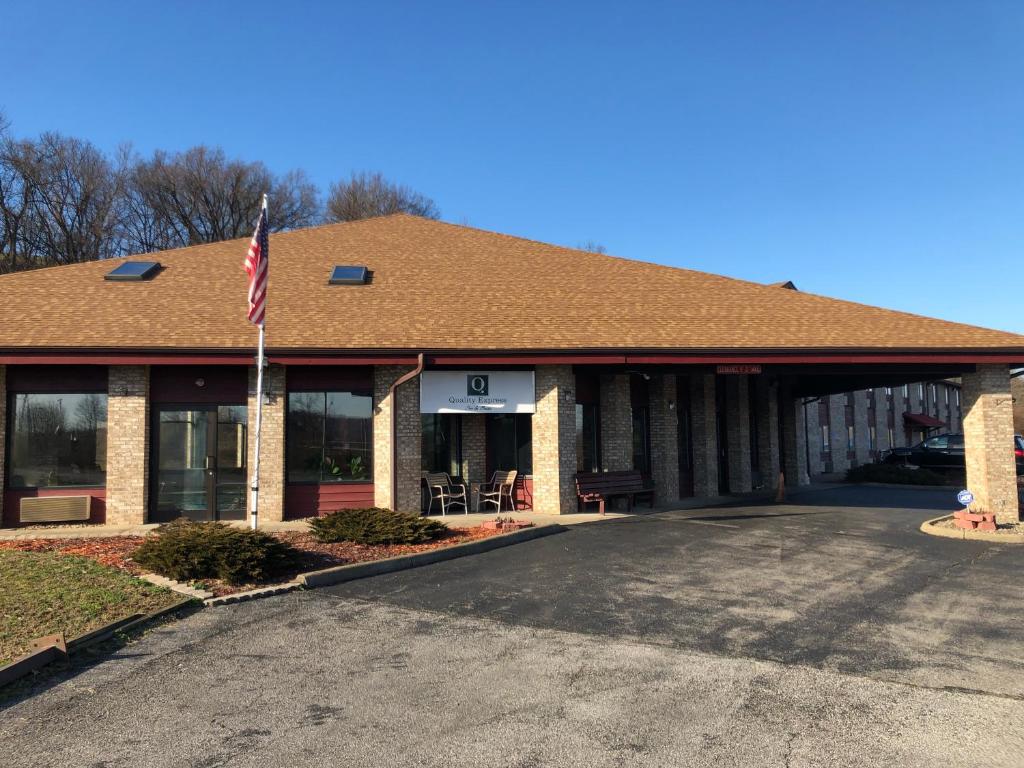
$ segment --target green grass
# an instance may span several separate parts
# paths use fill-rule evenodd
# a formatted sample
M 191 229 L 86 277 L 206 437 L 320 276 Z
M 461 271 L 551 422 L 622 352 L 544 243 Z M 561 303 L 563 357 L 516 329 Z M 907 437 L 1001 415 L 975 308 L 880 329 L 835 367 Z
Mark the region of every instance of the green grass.
M 149 613 L 177 602 L 181 598 L 169 590 L 146 583 L 118 570 L 104 566 L 86 558 L 47 552 L 29 552 L 0 550 L 0 665 L 28 651 L 32 641 L 40 636 L 62 632 L 69 639 L 135 613 Z

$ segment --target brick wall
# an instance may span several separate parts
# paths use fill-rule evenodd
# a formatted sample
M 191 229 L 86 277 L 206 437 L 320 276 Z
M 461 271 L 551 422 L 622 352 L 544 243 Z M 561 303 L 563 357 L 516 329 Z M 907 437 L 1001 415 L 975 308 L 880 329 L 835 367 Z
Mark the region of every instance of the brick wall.
M 977 372 L 963 375 L 962 401 L 964 410 L 964 427 L 967 481 L 968 488 L 976 495 L 975 511 L 995 513 L 998 521 L 1019 520 L 1015 462 L 1012 439 L 1013 431 L 1013 411 L 1008 367 L 1004 365 L 978 365 Z
M 1021 376 L 1011 379 L 1011 393 L 1014 398 L 1013 410 L 1015 433 L 1024 435 L 1024 376 Z
M 726 416 L 727 446 L 729 470 L 728 475 L 730 493 L 746 493 L 752 490 L 750 415 L 748 377 L 740 375 L 728 375 L 726 379 Z
M 825 472 L 822 454 L 822 444 L 819 407 L 821 406 L 821 400 L 816 400 L 805 405 L 807 412 L 807 430 L 808 452 L 810 456 L 809 472 L 813 476 Z M 773 487 L 778 484 L 774 482 Z
M 788 387 L 784 387 L 781 395 L 783 452 L 782 459 L 787 486 L 805 485 L 810 482 L 806 458 L 807 454 L 806 449 L 804 412 L 801 398 L 793 397 Z
M 110 525 L 134 525 L 146 522 L 148 497 L 149 463 L 149 366 L 110 366 L 108 372 L 107 456 L 106 523 Z
M 461 471 L 464 479 L 467 483 L 474 482 L 483 482 L 488 479 L 485 475 L 486 471 L 486 416 L 482 414 L 463 414 L 461 418 L 462 442 L 462 462 Z
M 538 365 L 535 373 L 536 411 L 532 418 L 533 498 L 533 511 L 545 514 L 565 514 L 576 511 L 575 475 L 577 466 L 575 434 L 575 377 L 571 366 L 559 365 Z M 626 387 L 626 405 L 630 404 Z
M 716 377 L 712 374 L 701 375 L 697 374 L 690 377 L 694 486 L 694 497 L 714 497 L 719 495 L 718 460 L 717 456 L 718 446 L 715 412 L 716 393 L 715 388 Z
M 264 372 L 264 402 L 262 412 L 258 520 L 271 522 L 284 520 L 285 492 L 285 434 L 286 412 L 286 370 L 284 366 L 271 365 Z M 247 513 L 251 514 L 251 495 L 248 491 L 252 484 L 255 461 L 257 366 L 252 366 L 248 375 L 248 444 Z
M 633 469 L 632 421 L 630 379 L 628 375 L 601 375 L 600 380 L 600 424 L 601 458 L 602 468 L 609 471 Z
M 759 469 L 761 476 L 760 484 L 762 488 L 777 488 L 781 463 L 778 430 L 779 425 L 778 410 L 777 384 L 762 376 L 752 379 L 756 400 L 758 443 L 757 448 Z M 812 424 L 817 424 L 817 410 L 812 414 L 808 414 Z
M 909 396 L 904 396 L 903 387 L 893 387 L 894 395 L 894 447 L 908 447 L 905 425 L 904 414 L 909 411 Z
M 672 375 L 653 375 L 649 384 L 649 395 L 652 477 L 655 488 L 655 501 L 659 504 L 669 504 L 679 500 L 678 408 L 676 402 L 676 377 Z
M 830 424 L 831 452 L 833 472 L 840 473 L 845 472 L 850 466 L 848 455 L 848 434 L 845 407 L 845 394 L 829 395 L 828 401 Z
M 867 401 L 867 392 L 863 390 L 852 392 L 853 398 L 853 410 L 855 433 L 855 460 L 858 465 L 869 464 L 871 460 L 869 444 L 870 440 Z
M 376 366 L 374 386 L 374 415 L 373 424 L 375 505 L 412 512 L 419 512 L 421 505 L 421 420 L 419 409 L 419 383 L 417 378 L 402 384 L 396 392 L 397 405 L 396 434 L 398 445 L 398 459 L 397 466 L 398 488 L 397 499 L 392 499 L 392 453 L 391 410 L 393 405 L 389 391 L 391 384 L 412 368 L 408 366 Z
M 879 455 L 892 447 L 889 443 L 888 434 L 888 401 L 885 388 L 881 387 L 874 390 L 874 419 L 873 423 L 876 433 L 876 442 L 875 449 Z

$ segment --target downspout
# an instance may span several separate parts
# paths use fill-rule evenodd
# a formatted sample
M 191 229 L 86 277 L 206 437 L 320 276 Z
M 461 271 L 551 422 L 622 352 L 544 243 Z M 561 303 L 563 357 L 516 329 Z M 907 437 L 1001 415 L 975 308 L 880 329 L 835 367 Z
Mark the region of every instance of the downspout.
M 391 508 L 397 510 L 398 475 L 397 470 L 398 453 L 397 436 L 397 399 L 396 395 L 397 389 L 400 385 L 418 376 L 424 370 L 425 358 L 424 352 L 418 354 L 416 367 L 393 382 L 389 388 L 390 414 L 391 458 Z

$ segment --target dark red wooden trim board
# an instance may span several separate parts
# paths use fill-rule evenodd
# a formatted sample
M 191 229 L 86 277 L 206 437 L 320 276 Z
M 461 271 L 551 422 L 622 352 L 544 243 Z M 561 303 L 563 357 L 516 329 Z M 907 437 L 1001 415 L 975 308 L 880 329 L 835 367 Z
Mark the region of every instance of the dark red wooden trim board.
M 358 483 L 288 484 L 285 490 L 285 519 L 295 519 L 320 516 L 342 509 L 366 508 L 374 506 L 374 483 Z
M 564 364 L 583 365 L 677 365 L 838 364 L 1005 364 L 1024 365 L 1024 351 L 978 350 L 922 352 L 918 351 L 835 351 L 819 350 L 775 352 L 769 350 L 742 352 L 711 351 L 678 353 L 653 351 L 609 353 L 555 351 L 524 353 L 504 352 L 482 353 L 467 351 L 461 352 L 427 353 L 425 362 L 432 366 L 517 365 Z M 158 352 L 154 351 L 44 352 L 0 352 L 0 364 L 93 365 L 253 365 L 255 353 Z M 269 352 L 269 362 L 290 366 L 414 365 L 418 359 L 416 354 L 393 352 L 317 355 L 305 353 Z
M 25 354 L 0 354 L 0 364 L 9 365 L 29 365 L 33 364 L 54 365 L 211 365 L 254 365 L 255 354 L 249 355 L 174 355 L 140 354 L 78 354 L 68 353 L 39 355 Z

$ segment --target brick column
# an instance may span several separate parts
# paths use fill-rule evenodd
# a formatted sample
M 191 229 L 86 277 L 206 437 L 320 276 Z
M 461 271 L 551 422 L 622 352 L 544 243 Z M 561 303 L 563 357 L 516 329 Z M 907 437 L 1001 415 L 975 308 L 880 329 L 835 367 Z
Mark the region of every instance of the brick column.
M 392 499 L 392 453 L 391 410 L 394 405 L 388 392 L 392 383 L 412 368 L 405 366 L 375 366 L 373 435 L 374 439 L 374 470 L 375 502 L 377 506 L 417 513 L 421 510 L 421 418 L 419 410 L 419 378 L 403 383 L 396 392 L 397 406 L 396 431 L 398 454 L 397 468 L 398 488 L 397 499 Z
M 783 454 L 782 459 L 787 486 L 807 485 L 810 481 L 807 468 L 804 411 L 801 398 L 795 397 L 784 387 L 781 397 L 783 442 Z
M 876 446 L 879 456 L 885 451 L 893 447 L 889 444 L 888 431 L 888 399 L 884 388 L 876 388 L 874 391 L 874 413 L 875 417 L 873 425 L 876 431 Z
M 777 488 L 781 464 L 780 452 L 777 385 L 764 377 L 755 377 L 753 381 L 757 406 L 758 460 L 764 488 Z M 818 416 L 815 410 L 814 417 Z
M 694 497 L 719 497 L 718 456 L 718 446 L 715 407 L 715 376 L 711 374 L 695 374 L 690 377 L 693 456 L 694 490 Z
M 845 394 L 829 395 L 828 401 L 830 424 L 830 435 L 832 466 L 834 473 L 845 473 L 850 466 L 848 455 L 848 436 L 845 412 Z
M 963 374 L 962 401 L 964 410 L 963 423 L 964 427 L 967 486 L 974 494 L 976 511 L 996 514 L 999 522 L 1020 521 L 1013 440 L 1013 410 L 1008 366 L 1002 365 L 978 365 L 976 373 Z
M 748 377 L 739 375 L 726 376 L 726 428 L 728 433 L 729 493 L 749 493 L 752 489 L 751 446 Z
M 632 422 L 630 380 L 628 375 L 601 375 L 600 380 L 599 400 L 601 453 L 602 468 L 607 471 L 628 470 L 633 468 Z
M 821 430 L 819 422 L 820 417 L 819 410 L 819 401 L 815 400 L 805 405 L 809 428 L 807 436 L 807 442 L 809 458 L 808 472 L 811 477 L 823 473 L 823 464 L 821 454 Z
M 867 393 L 862 390 L 852 392 L 855 435 L 855 461 L 859 466 L 870 462 L 869 429 L 867 403 Z
M 5 452 L 8 436 L 6 432 L 8 423 L 6 411 L 7 403 L 6 378 L 6 365 L 0 365 L 0 526 L 3 526 L 3 491 L 5 487 L 5 475 L 6 459 Z
M 146 523 L 148 512 L 149 452 L 149 366 L 109 366 L 108 373 L 106 507 L 106 523 L 110 525 L 136 525 Z
M 258 521 L 274 522 L 284 520 L 286 392 L 286 370 L 284 366 L 270 365 L 264 371 L 264 401 L 262 411 Z M 255 455 L 257 370 L 255 365 L 249 369 L 247 409 L 248 427 L 248 466 L 246 504 L 247 514 L 251 514 L 251 493 L 252 473 L 255 466 Z
M 575 488 L 575 475 L 577 467 L 575 432 L 575 377 L 571 366 L 563 365 L 538 365 L 535 374 L 536 410 L 532 418 L 533 511 L 544 514 L 564 514 L 577 511 L 577 498 Z
M 907 442 L 904 416 L 909 410 L 909 397 L 903 397 L 903 386 L 894 387 L 894 447 L 907 447 Z
M 650 413 L 652 478 L 655 488 L 655 501 L 659 504 L 672 504 L 679 500 L 679 466 L 678 409 L 676 401 L 676 377 L 672 375 L 653 375 L 649 385 L 649 403 Z
M 488 479 L 485 475 L 486 469 L 486 418 L 484 414 L 465 414 L 461 416 L 462 464 L 461 471 L 466 482 L 482 482 Z

